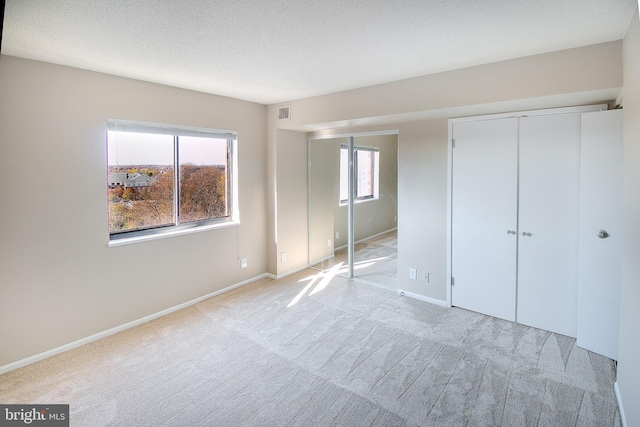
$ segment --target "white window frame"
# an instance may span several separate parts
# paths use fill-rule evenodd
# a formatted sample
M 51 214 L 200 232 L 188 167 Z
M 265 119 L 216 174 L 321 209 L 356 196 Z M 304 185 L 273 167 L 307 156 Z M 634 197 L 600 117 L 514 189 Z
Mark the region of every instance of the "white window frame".
M 356 178 L 354 185 L 354 203 L 375 200 L 379 200 L 379 177 L 380 173 L 379 160 L 380 149 L 378 147 L 354 146 L 354 175 Z M 371 159 L 372 183 L 372 194 L 358 195 L 358 166 L 357 155 L 358 151 L 367 151 L 372 153 Z M 343 149 L 348 154 L 348 145 L 341 143 L 340 150 L 340 188 L 339 201 L 340 205 L 346 205 L 348 202 L 348 160 L 346 174 L 342 165 L 343 159 Z M 345 199 L 345 193 L 347 196 Z
M 238 196 L 237 151 L 237 131 L 153 123 L 108 118 L 107 123 L 107 131 L 116 131 L 168 135 L 174 136 L 174 147 L 177 147 L 177 139 L 181 136 L 206 137 L 227 140 L 227 177 L 225 198 L 228 210 L 227 216 L 200 221 L 184 223 L 179 222 L 178 202 L 180 195 L 178 178 L 180 169 L 178 155 L 174 152 L 174 223 L 149 229 L 127 231 L 115 233 L 108 232 L 109 238 L 108 246 L 114 246 L 156 239 L 238 225 L 239 221 Z M 108 149 L 107 132 L 105 132 L 105 138 Z

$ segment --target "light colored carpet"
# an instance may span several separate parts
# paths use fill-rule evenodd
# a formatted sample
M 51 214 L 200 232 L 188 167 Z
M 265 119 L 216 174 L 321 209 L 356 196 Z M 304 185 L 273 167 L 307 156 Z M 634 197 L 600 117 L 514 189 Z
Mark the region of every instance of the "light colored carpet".
M 615 368 L 611 360 L 576 347 L 574 339 L 455 308 L 444 308 L 404 297 L 387 290 L 308 270 L 278 281 L 264 279 L 151 322 L 0 376 L 0 403 L 70 403 L 71 426 L 473 426 L 621 426 L 613 388 Z

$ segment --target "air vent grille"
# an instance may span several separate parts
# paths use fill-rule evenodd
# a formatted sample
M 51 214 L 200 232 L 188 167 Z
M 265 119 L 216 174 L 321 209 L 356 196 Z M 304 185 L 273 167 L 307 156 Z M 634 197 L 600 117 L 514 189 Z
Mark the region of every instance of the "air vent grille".
M 281 120 L 288 119 L 290 118 L 290 107 L 288 106 L 284 107 L 279 108 L 278 114 L 278 118 Z

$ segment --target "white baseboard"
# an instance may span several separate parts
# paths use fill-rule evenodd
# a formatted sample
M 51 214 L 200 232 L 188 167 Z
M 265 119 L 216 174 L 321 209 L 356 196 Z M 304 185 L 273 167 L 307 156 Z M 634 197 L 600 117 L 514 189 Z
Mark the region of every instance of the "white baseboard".
M 202 301 L 245 285 L 264 278 L 273 278 L 275 276 L 265 273 L 255 277 L 235 284 L 184 303 L 169 308 L 130 322 L 64 345 L 44 352 L 0 367 L 0 375 L 67 351 L 106 337 L 164 316 L 179 310 L 196 304 Z
M 626 419 L 625 415 L 621 396 L 617 380 L 614 384 L 614 389 L 617 400 L 618 405 L 622 424 L 623 427 L 627 427 Z
M 274 280 L 278 280 L 291 275 L 310 268 L 310 267 L 305 265 L 282 274 L 275 275 L 269 274 L 268 276 Z
M 445 307 L 449 307 L 449 304 L 445 301 L 440 300 L 432 298 L 426 296 L 411 292 L 400 289 L 397 289 L 397 293 L 400 295 L 408 296 L 408 297 L 420 300 L 426 302 Z

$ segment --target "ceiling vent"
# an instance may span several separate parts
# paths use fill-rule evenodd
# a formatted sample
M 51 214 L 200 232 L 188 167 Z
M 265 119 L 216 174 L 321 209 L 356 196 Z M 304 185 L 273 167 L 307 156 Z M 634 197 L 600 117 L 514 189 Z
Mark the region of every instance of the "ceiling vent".
M 281 120 L 286 120 L 290 119 L 290 106 L 285 106 L 287 107 L 283 107 L 279 108 L 278 113 L 278 118 Z

